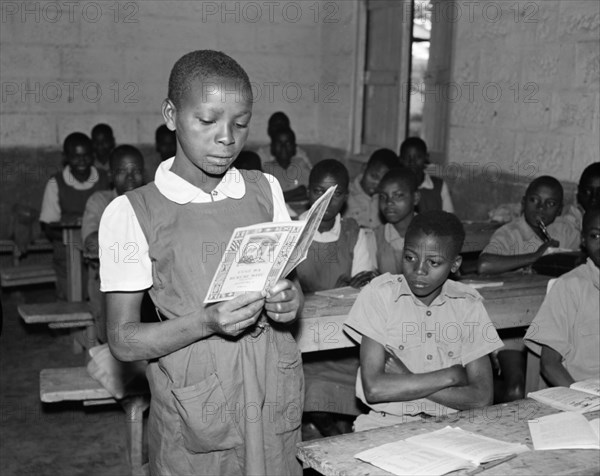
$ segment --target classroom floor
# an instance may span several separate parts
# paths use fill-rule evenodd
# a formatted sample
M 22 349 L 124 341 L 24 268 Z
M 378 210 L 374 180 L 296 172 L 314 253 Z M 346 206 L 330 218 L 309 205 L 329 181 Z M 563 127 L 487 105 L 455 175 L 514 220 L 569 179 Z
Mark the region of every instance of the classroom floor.
M 83 407 L 80 402 L 44 404 L 39 400 L 39 373 L 42 368 L 80 366 L 84 364 L 84 354 L 73 354 L 71 344 L 72 340 L 68 335 L 49 330 L 46 326 L 32 326 L 23 324 L 17 312 L 18 299 L 28 303 L 53 301 L 54 297 L 53 287 L 41 286 L 34 289 L 28 288 L 21 297 L 2 292 L 3 325 L 0 337 L 0 475 L 5 476 L 129 476 L 125 454 L 125 440 L 124 415 L 119 406 Z M 311 471 L 305 471 L 305 476 L 312 476 L 318 474 Z

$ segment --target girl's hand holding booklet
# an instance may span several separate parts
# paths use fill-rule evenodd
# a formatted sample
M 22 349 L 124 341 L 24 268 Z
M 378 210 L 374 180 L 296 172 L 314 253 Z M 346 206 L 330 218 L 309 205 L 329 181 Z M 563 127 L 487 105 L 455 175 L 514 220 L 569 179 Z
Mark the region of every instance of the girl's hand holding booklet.
M 211 303 L 232 299 L 241 294 L 254 291 L 263 292 L 275 284 L 278 280 L 287 276 L 298 264 L 304 260 L 336 187 L 329 188 L 311 207 L 305 220 L 275 223 L 271 222 L 236 228 L 233 233 L 212 281 L 204 303 Z

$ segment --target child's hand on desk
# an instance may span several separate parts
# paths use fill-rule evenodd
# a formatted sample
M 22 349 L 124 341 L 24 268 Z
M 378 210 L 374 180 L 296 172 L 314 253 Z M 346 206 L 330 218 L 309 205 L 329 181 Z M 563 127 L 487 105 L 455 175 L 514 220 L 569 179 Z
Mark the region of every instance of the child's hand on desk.
M 249 327 L 255 324 L 261 313 L 265 302 L 263 294 L 258 292 L 242 294 L 231 300 L 217 303 L 207 307 L 207 325 L 217 334 L 231 336 L 236 336 L 242 333 Z
M 385 373 L 393 373 L 403 375 L 408 375 L 412 374 L 412 373 L 397 355 L 392 347 L 388 345 L 386 345 Z
M 296 317 L 300 304 L 300 294 L 294 283 L 286 279 L 280 280 L 271 288 L 267 292 L 265 307 L 267 316 L 275 322 L 284 323 L 293 321 Z
M 548 249 L 552 247 L 557 249 L 560 245 L 560 244 L 557 240 L 553 239 L 550 240 L 545 242 L 537 249 L 536 254 L 540 257 L 544 255 Z

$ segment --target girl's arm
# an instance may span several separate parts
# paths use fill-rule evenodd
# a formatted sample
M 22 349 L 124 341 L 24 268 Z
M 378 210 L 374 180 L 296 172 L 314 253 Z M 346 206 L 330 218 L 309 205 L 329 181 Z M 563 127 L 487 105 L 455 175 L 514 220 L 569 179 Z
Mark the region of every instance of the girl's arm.
M 123 361 L 132 361 L 157 358 L 178 350 L 190 344 L 213 334 L 236 336 L 255 323 L 260 315 L 265 302 L 263 295 L 257 292 L 244 294 L 231 300 L 210 305 L 196 314 L 155 323 L 142 323 L 140 313 L 143 291 L 135 292 L 110 292 L 106 294 L 107 304 L 107 335 L 110 348 L 115 357 Z
M 436 371 L 417 374 L 410 372 L 398 359 L 394 373 L 386 373 L 386 359 L 389 354 L 383 345 L 363 335 L 360 350 L 360 361 L 362 382 L 366 400 L 370 403 L 405 401 L 421 398 L 426 398 L 439 391 L 451 387 L 468 384 L 464 368 L 458 365 Z
M 567 369 L 563 366 L 561 354 L 552 348 L 544 345 L 541 352 L 540 369 L 542 375 L 548 382 L 552 386 L 563 386 L 568 387 L 575 381 Z

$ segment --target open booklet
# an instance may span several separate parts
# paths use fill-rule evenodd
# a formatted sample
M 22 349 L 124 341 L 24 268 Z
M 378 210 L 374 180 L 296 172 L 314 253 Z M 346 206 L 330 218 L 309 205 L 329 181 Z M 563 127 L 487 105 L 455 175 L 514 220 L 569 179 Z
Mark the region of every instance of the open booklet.
M 520 444 L 510 443 L 476 434 L 448 426 L 442 429 L 373 448 L 356 454 L 356 458 L 374 465 L 396 475 L 441 475 L 457 470 L 474 468 L 481 464 L 504 459 L 529 450 L 527 446 Z
M 600 419 L 598 418 L 589 421 L 581 413 L 565 411 L 528 421 L 529 428 L 535 450 L 576 449 L 600 449 Z
M 211 303 L 232 299 L 241 294 L 256 291 L 264 291 L 286 276 L 301 262 L 306 258 L 307 252 L 337 186 L 329 188 L 313 205 L 308 212 L 305 220 L 299 221 L 262 223 L 235 229 L 223 254 L 221 261 L 213 278 L 204 303 Z
M 600 380 L 596 378 L 573 383 L 569 388 L 565 387 L 552 387 L 533 392 L 528 393 L 528 397 L 563 411 L 572 411 L 582 413 L 591 412 L 600 409 Z

